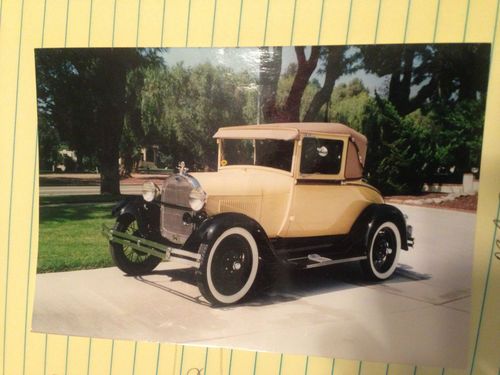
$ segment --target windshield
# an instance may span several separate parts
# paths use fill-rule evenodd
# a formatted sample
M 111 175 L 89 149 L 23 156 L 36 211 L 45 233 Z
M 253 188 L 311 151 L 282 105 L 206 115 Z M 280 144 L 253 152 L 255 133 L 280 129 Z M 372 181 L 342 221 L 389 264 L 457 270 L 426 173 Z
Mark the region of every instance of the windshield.
M 291 172 L 294 141 L 274 140 L 257 140 L 245 139 L 241 140 L 235 139 L 222 139 L 221 159 L 220 166 L 243 165 L 255 165 L 285 170 Z

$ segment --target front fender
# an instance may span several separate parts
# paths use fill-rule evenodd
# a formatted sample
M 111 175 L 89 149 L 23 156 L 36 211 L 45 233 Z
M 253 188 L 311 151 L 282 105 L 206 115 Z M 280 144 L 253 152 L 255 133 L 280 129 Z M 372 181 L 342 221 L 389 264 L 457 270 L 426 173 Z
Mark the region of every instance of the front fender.
M 260 256 L 269 261 L 275 261 L 278 259 L 275 254 L 272 246 L 266 233 L 259 223 L 253 219 L 241 213 L 223 213 L 210 217 L 203 221 L 187 240 L 183 247 L 184 249 L 197 252 L 201 244 L 205 244 L 210 245 L 226 230 L 232 227 L 242 227 L 246 229 L 252 234 L 256 241 L 260 252 Z
M 147 202 L 142 199 L 142 197 L 130 197 L 119 202 L 112 208 L 112 215 L 118 219 L 125 215 L 129 215 L 135 217 L 139 229 L 142 233 L 151 235 L 159 233 L 160 223 L 160 208 L 158 204 L 154 202 Z

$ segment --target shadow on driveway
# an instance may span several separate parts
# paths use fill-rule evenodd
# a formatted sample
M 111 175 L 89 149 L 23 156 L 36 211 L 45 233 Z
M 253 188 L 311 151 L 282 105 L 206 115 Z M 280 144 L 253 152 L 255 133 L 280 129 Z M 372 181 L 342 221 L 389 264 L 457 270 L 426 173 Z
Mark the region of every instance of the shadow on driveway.
M 273 276 L 274 282 L 263 277 L 258 280 L 254 291 L 245 302 L 235 305 L 222 307 L 226 309 L 233 309 L 242 306 L 260 306 L 271 305 L 298 300 L 305 297 L 360 287 L 380 284 L 382 282 L 367 281 L 358 263 L 336 265 L 306 270 L 290 270 L 282 269 Z M 174 282 L 178 281 L 198 287 L 194 268 L 181 268 L 165 270 L 153 271 L 149 275 L 133 277 L 138 281 L 203 306 L 211 306 L 201 295 L 193 296 L 165 285 L 165 281 Z M 431 279 L 431 275 L 413 271 L 411 266 L 400 263 L 395 273 L 389 280 L 382 283 L 398 284 L 406 282 Z M 150 281 L 147 277 L 153 275 L 167 278 L 160 282 Z

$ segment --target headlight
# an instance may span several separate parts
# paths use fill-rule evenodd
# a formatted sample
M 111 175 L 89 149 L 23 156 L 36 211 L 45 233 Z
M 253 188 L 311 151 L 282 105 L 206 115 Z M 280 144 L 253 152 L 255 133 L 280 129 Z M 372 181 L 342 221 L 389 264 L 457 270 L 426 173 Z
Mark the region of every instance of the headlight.
M 157 185 L 150 181 L 143 183 L 142 191 L 142 195 L 144 200 L 148 202 L 152 201 L 160 195 L 160 189 Z
M 207 195 L 206 194 L 201 187 L 197 187 L 192 190 L 189 194 L 189 204 L 192 210 L 194 211 L 198 211 L 202 209 L 205 204 L 207 199 Z

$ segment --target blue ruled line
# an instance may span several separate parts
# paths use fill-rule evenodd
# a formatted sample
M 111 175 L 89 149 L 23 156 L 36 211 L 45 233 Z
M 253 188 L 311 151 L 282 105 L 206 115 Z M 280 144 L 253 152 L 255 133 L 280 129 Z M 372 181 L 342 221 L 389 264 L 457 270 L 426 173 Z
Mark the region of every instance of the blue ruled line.
M 116 8 L 117 0 L 114 0 L 113 20 L 112 25 L 112 47 L 114 47 L 115 28 L 116 18 Z
M 466 36 L 468 28 L 468 24 L 470 8 L 470 0 L 467 0 L 466 14 L 464 24 L 463 41 L 464 43 L 466 40 Z
M 296 12 L 297 4 L 297 0 L 294 0 L 293 16 L 292 21 L 291 32 L 290 41 L 290 45 L 293 45 L 294 34 L 295 28 Z
M 160 47 L 163 47 L 164 29 L 165 17 L 166 4 L 166 0 L 163 0 L 163 4 L 162 19 L 161 34 Z
M 66 13 L 65 30 L 64 42 L 64 46 L 65 48 L 67 44 L 67 40 L 68 22 L 69 14 L 70 4 L 70 0 L 67 0 Z
M 378 33 L 379 29 L 380 13 L 381 8 L 382 0 L 379 0 L 377 13 L 376 24 L 374 40 L 375 45 L 377 42 Z
M 89 19 L 89 23 L 88 40 L 88 47 L 90 47 L 91 35 L 92 23 L 93 5 L 93 0 L 90 0 L 90 4 Z
M 269 10 L 270 4 L 270 0 L 267 0 L 266 13 L 265 20 L 265 24 L 263 40 L 263 45 L 266 45 L 267 37 L 268 22 Z
M 228 375 L 231 375 L 232 367 L 233 350 L 234 349 L 231 349 L 230 354 L 229 364 Z
M 440 6 L 441 0 L 437 0 L 437 7 L 435 21 L 433 37 L 433 43 L 435 43 L 438 26 L 440 13 Z
M 476 362 L 477 351 L 479 342 L 480 333 L 482 325 L 483 319 L 484 309 L 486 302 L 487 293 L 489 288 L 489 280 L 491 271 L 492 261 L 493 258 L 498 226 L 496 224 L 494 227 L 492 243 L 490 251 L 490 255 L 488 263 L 487 271 L 485 279 L 485 284 L 484 286 L 479 319 L 475 341 L 470 372 L 470 374 L 473 374 Z M 498 221 L 500 216 L 500 201 L 498 204 L 496 216 L 496 221 Z
M 321 36 L 323 23 L 324 8 L 324 4 L 325 0 L 322 0 L 321 10 L 320 17 L 319 28 L 318 32 L 317 45 L 320 45 Z
M 348 21 L 346 33 L 345 42 L 346 46 L 348 43 L 348 41 L 350 29 L 351 20 L 352 10 L 353 0 L 350 0 L 350 3 L 348 17 Z
M 7 249 L 6 264 L 5 289 L 4 306 L 3 345 L 2 368 L 2 373 L 5 375 L 6 349 L 7 326 L 8 302 L 8 289 L 9 277 L 10 255 L 11 243 L 12 221 L 13 190 L 15 173 L 14 175 L 14 170 L 16 151 L 17 121 L 18 112 L 19 92 L 20 63 L 20 59 L 22 47 L 22 37 L 24 13 L 24 0 L 22 0 L 18 47 L 16 87 L 15 104 L 13 126 L 14 130 L 13 135 L 13 145 L 11 169 L 10 198 L 9 206 L 8 227 Z
M 29 231 L 29 245 L 28 258 L 27 281 L 26 293 L 25 306 L 25 314 L 23 348 L 24 346 L 23 355 L 23 367 L 22 374 L 25 375 L 26 363 L 27 346 L 28 324 L 29 296 L 30 286 L 31 262 L 32 251 L 33 231 L 34 209 L 35 197 L 36 177 L 38 154 L 37 150 L 38 140 L 38 134 L 36 131 L 35 140 L 35 159 L 33 169 L 32 195 L 31 206 L 31 215 Z
M 159 374 L 159 370 L 160 356 L 161 345 L 162 344 L 158 343 L 157 351 L 157 355 L 156 366 L 155 375 L 157 375 Z
M 242 18 L 243 4 L 243 0 L 240 0 L 240 8 L 238 24 L 237 39 L 237 47 L 239 47 L 240 41 L 241 24 Z
M 408 0 L 407 10 L 406 15 L 404 32 L 403 41 L 404 45 L 406 42 L 407 34 L 409 19 L 410 12 L 411 8 L 412 0 Z
M 140 28 L 140 22 L 141 4 L 141 0 L 138 0 L 138 4 L 137 19 L 136 36 L 136 47 L 138 47 L 139 38 Z

